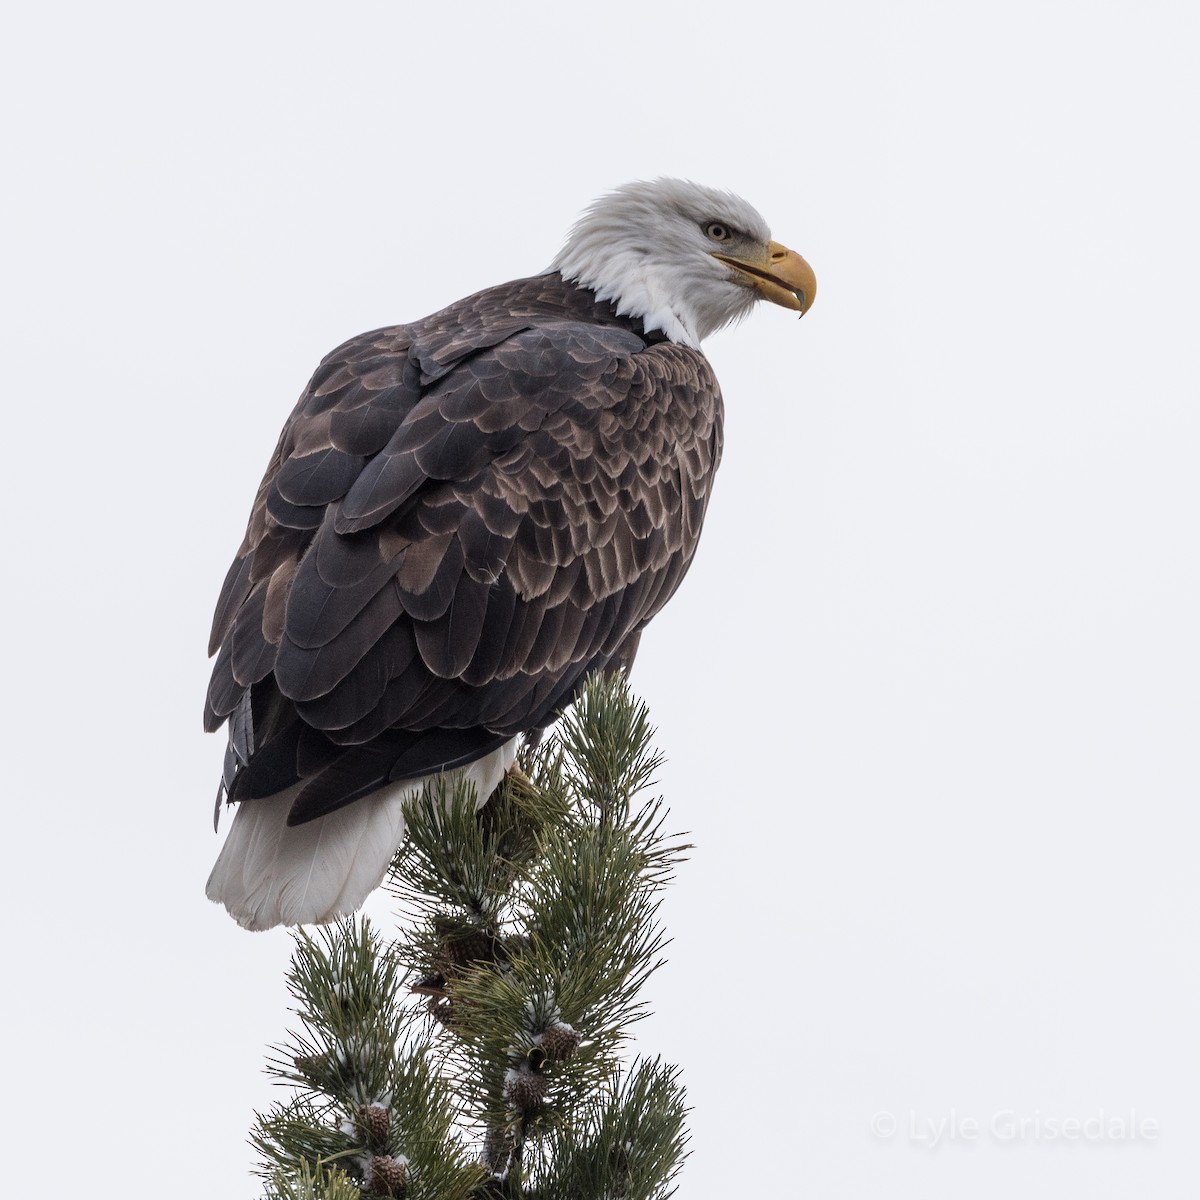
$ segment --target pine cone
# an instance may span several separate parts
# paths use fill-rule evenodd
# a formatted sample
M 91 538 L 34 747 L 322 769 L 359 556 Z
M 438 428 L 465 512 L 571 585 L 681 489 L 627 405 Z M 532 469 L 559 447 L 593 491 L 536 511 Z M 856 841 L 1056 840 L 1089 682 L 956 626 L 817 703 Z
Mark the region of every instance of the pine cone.
M 564 1061 L 574 1056 L 581 1043 L 581 1035 L 569 1025 L 560 1023 L 549 1027 L 541 1035 L 539 1045 L 548 1058 L 553 1061 Z
M 334 1060 L 330 1054 L 326 1053 L 311 1055 L 302 1055 L 294 1057 L 292 1061 L 297 1071 L 310 1083 L 323 1088 L 336 1076 Z
M 518 1109 L 526 1111 L 540 1107 L 544 1103 L 548 1089 L 548 1080 L 545 1076 L 525 1069 L 517 1071 L 511 1071 L 506 1079 L 504 1091 L 506 1099 Z
M 357 1123 L 370 1146 L 377 1147 L 385 1145 L 390 1126 L 390 1112 L 384 1105 L 374 1103 L 367 1105 L 360 1105 L 357 1114 Z
M 492 929 L 445 916 L 439 916 L 434 919 L 434 929 L 440 940 L 440 945 L 433 958 L 432 965 L 445 982 L 458 977 L 467 966 L 477 963 L 493 964 L 506 961 L 507 957 L 503 941 L 497 938 Z
M 462 967 L 475 962 L 485 962 L 490 963 L 496 961 L 496 939 L 486 930 L 478 929 L 447 938 L 443 945 L 443 952 L 452 967 Z
M 383 1155 L 379 1155 L 371 1158 L 367 1168 L 365 1186 L 369 1195 L 385 1197 L 403 1197 L 407 1190 L 407 1164 L 405 1160 Z

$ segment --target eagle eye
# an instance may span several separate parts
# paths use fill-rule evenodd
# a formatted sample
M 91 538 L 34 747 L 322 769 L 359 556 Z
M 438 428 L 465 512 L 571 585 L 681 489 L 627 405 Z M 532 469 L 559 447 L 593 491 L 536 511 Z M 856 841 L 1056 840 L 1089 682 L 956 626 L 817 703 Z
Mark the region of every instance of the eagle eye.
M 726 242 L 732 239 L 732 232 L 728 225 L 720 222 L 710 222 L 705 226 L 704 231 L 706 235 L 712 240 L 718 242 Z

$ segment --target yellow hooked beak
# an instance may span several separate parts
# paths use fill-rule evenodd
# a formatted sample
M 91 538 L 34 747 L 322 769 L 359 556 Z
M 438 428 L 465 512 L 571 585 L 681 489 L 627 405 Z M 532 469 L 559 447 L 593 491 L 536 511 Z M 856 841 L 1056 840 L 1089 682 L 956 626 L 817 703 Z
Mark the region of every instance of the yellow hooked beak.
M 713 251 L 714 257 L 740 274 L 741 281 L 759 291 L 768 300 L 783 307 L 798 311 L 802 317 L 812 305 L 816 292 L 815 274 L 803 257 L 779 243 L 772 241 L 765 248 L 765 256 L 761 259 L 739 258 Z

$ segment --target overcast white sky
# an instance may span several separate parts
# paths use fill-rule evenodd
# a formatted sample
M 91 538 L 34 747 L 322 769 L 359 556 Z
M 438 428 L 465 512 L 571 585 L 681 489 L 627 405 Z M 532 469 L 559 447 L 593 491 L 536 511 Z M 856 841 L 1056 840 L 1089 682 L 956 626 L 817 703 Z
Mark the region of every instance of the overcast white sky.
M 660 727 L 664 792 L 697 846 L 665 909 L 674 943 L 640 1045 L 684 1066 L 695 1142 L 680 1194 L 943 1199 L 1194 1198 L 1200 1173 L 1197 820 L 1198 235 L 1198 11 L 1194 3 L 814 4 L 136 4 L 23 6 L 0 48 L 5 133 L 5 667 L 8 1094 L 23 1115 L 6 1172 L 13 1194 L 126 1173 L 129 1193 L 250 1197 L 249 1113 L 275 1097 L 259 1070 L 284 1028 L 286 935 L 247 935 L 203 899 L 221 740 L 200 735 L 210 611 L 279 427 L 319 357 L 351 333 L 424 314 L 472 290 L 544 268 L 577 212 L 598 193 L 636 176 L 685 175 L 742 193 L 817 270 L 821 295 L 806 321 L 766 308 L 707 345 L 727 397 L 727 450 L 699 557 L 685 586 L 645 638 L 634 679 Z

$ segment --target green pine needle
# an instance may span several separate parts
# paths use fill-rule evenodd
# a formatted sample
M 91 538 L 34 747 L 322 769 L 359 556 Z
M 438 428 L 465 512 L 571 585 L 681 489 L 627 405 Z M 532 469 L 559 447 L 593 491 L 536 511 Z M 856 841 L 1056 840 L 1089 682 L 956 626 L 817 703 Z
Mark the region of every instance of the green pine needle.
M 511 775 L 481 809 L 471 788 L 430 787 L 407 807 L 408 835 L 387 882 L 401 909 L 401 938 L 389 947 L 366 920 L 348 920 L 312 933 L 299 932 L 288 980 L 298 1024 L 287 1043 L 275 1049 L 268 1071 L 293 1094 L 257 1120 L 252 1139 L 260 1154 L 268 1200 L 336 1200 L 401 1193 L 412 1200 L 499 1197 L 650 1199 L 667 1196 L 685 1153 L 684 1100 L 676 1069 L 651 1061 L 625 1068 L 620 1055 L 631 1025 L 648 1011 L 640 990 L 662 963 L 667 939 L 658 917 L 663 890 L 689 847 L 665 833 L 662 801 L 645 796 L 661 763 L 645 706 L 631 696 L 622 676 L 592 678 L 548 745 L 522 759 L 523 773 Z

